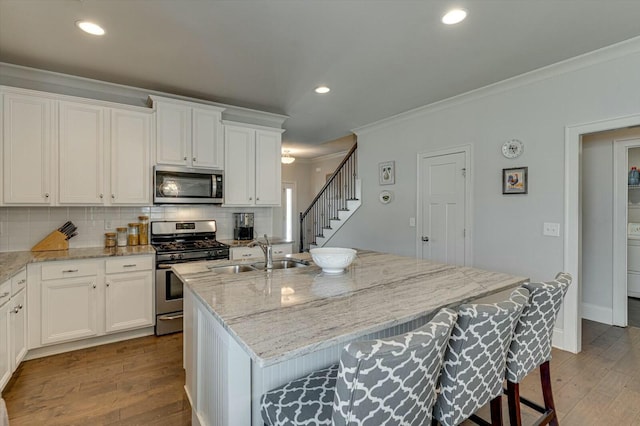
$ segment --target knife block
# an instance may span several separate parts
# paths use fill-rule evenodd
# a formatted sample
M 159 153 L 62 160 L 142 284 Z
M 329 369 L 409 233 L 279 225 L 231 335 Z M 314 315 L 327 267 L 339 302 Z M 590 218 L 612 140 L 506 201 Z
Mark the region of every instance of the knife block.
M 66 238 L 66 235 L 57 230 L 55 230 L 42 240 L 34 246 L 32 247 L 31 251 L 36 252 L 49 251 L 64 250 L 68 250 L 69 246 L 68 241 Z

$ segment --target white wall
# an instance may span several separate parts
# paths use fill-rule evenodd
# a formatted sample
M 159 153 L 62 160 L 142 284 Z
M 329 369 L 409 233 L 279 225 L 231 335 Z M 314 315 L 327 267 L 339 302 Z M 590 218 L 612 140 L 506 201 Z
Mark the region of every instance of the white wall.
M 549 279 L 563 268 L 563 238 L 542 236 L 543 222 L 561 223 L 561 236 L 564 231 L 564 142 L 566 126 L 633 114 L 640 112 L 640 38 L 629 42 L 452 99 L 357 129 L 359 148 L 359 173 L 363 187 L 363 204 L 331 244 L 382 250 L 414 257 L 416 240 L 415 229 L 408 226 L 408 218 L 416 215 L 416 174 L 418 153 L 468 144 L 473 146 L 472 169 L 469 176 L 474 185 L 471 237 L 473 241 L 474 266 L 527 276 L 534 280 Z M 529 166 L 529 191 L 528 195 L 506 196 L 501 194 L 500 178 L 502 167 Z M 396 160 L 396 185 L 380 187 L 377 182 L 377 164 L 389 160 Z M 525 153 L 516 160 L 505 159 L 500 152 L 501 145 L 513 137 L 525 142 Z M 395 200 L 387 206 L 376 201 L 381 189 L 394 190 Z

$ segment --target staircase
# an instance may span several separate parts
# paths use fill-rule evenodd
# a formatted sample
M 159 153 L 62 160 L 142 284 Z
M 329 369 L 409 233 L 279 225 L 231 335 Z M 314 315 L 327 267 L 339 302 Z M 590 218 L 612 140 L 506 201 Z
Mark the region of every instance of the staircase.
M 324 246 L 346 222 L 361 205 L 361 187 L 360 182 L 357 178 L 357 142 L 351 149 L 306 210 L 300 214 L 300 252 L 306 252 L 311 248 Z

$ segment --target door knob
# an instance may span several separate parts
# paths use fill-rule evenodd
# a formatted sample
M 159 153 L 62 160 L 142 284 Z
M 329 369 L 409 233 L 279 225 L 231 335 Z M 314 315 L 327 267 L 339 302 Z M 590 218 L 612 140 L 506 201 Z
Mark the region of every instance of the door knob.
M 429 237 L 428 236 L 424 236 L 420 239 L 422 239 L 422 242 L 427 242 L 429 241 Z

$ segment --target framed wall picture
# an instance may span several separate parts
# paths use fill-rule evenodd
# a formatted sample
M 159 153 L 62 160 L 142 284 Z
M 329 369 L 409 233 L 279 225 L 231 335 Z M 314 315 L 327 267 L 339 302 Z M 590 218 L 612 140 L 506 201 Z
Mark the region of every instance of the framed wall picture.
M 528 194 L 528 167 L 517 167 L 515 168 L 509 168 L 503 169 L 502 178 L 502 194 Z
M 395 184 L 395 161 L 390 161 L 384 162 L 379 163 L 379 185 L 390 185 Z

